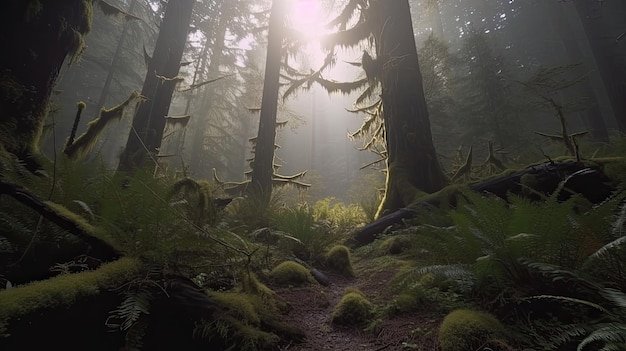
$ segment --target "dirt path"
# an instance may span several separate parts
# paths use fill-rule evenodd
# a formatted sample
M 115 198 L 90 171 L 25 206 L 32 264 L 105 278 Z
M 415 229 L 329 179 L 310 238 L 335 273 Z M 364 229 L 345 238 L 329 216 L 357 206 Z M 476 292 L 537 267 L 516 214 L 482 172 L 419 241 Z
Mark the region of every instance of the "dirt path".
M 295 288 L 273 288 L 276 292 L 292 306 L 292 310 L 286 315 L 284 320 L 290 324 L 301 328 L 306 334 L 306 339 L 304 343 L 288 345 L 284 350 L 297 351 L 320 351 L 325 350 L 348 351 L 360 350 L 365 351 L 379 351 L 414 350 L 433 351 L 437 350 L 436 337 L 432 330 L 436 330 L 439 320 L 417 314 L 396 316 L 390 319 L 386 318 L 379 323 L 374 331 L 364 331 L 358 327 L 344 327 L 331 324 L 331 316 L 334 308 L 344 293 L 345 289 L 351 287 L 359 289 L 376 305 L 384 305 L 394 297 L 389 287 L 389 282 L 395 272 L 389 271 L 380 271 L 365 277 L 348 278 L 337 274 L 326 272 L 332 283 L 326 287 L 319 285 Z

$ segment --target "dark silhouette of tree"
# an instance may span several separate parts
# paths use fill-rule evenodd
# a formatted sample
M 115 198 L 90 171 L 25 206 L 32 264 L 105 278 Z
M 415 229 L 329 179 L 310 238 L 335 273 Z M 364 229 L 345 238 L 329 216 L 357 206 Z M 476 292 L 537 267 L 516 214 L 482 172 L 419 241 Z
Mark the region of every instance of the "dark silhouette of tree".
M 599 71 L 604 83 L 620 131 L 626 132 L 626 50 L 624 44 L 624 35 L 626 28 L 624 21 L 626 9 L 621 1 L 598 1 L 572 0 L 582 23 Z
M 278 95 L 284 33 L 284 20 L 286 9 L 286 0 L 273 0 L 271 10 L 268 32 L 268 42 L 266 63 L 258 133 L 255 144 L 255 154 L 252 162 L 251 189 L 267 196 L 271 193 L 274 170 L 274 159 L 276 128 L 276 117 L 278 105 Z
M 316 81 L 330 92 L 348 93 L 365 85 L 369 85 L 357 101 L 358 105 L 373 96 L 379 87 L 381 100 L 367 107 L 356 109 L 371 114 L 366 120 L 362 129 L 373 129 L 378 136 L 384 136 L 386 150 L 378 151 L 387 161 L 387 178 L 385 194 L 378 212 L 378 216 L 387 211 L 392 211 L 411 204 L 420 193 L 430 193 L 440 190 L 447 182 L 438 160 L 432 138 L 429 116 L 424 93 L 408 0 L 392 0 L 388 1 L 372 0 L 367 1 L 351 0 L 347 4 L 341 14 L 329 24 L 340 31 L 323 37 L 322 42 L 331 52 L 323 68 L 302 79 L 294 80 L 292 87 L 285 95 L 301 87 L 306 87 L 305 82 Z M 335 47 L 355 46 L 367 39 L 376 47 L 374 57 L 365 50 L 360 64 L 368 77 L 355 82 L 342 84 L 321 79 L 321 71 L 333 63 L 332 52 Z M 347 27 L 355 13 L 359 13 L 359 20 L 351 28 Z M 382 116 L 384 128 L 375 127 L 377 118 Z M 367 146 L 375 145 L 369 142 Z
M 74 63 L 84 49 L 84 36 L 90 31 L 93 6 L 93 0 L 72 0 L 70 1 L 13 1 L 3 4 L 3 9 L 0 15 L 0 40 L 6 45 L 5 52 L 0 59 L 0 144 L 8 151 L 23 159 L 31 170 L 39 166 L 35 156 L 39 153 L 37 144 L 47 112 L 48 104 L 54 84 L 64 61 Z
M 504 57 L 496 51 L 484 30 L 469 27 L 461 48 L 459 52 L 459 57 L 463 67 L 456 80 L 459 114 L 462 118 L 461 122 L 463 126 L 464 135 L 461 140 L 465 145 L 474 144 L 480 137 L 495 141 L 497 147 L 502 147 L 514 140 L 516 130 L 507 126 L 514 122 L 511 113 L 511 106 L 509 94 L 508 68 Z
M 156 155 L 161 144 L 162 137 L 168 111 L 176 84 L 182 80 L 178 75 L 182 57 L 187 39 L 193 6 L 196 0 L 170 0 L 167 5 L 153 54 L 148 63 L 148 69 L 141 94 L 147 99 L 139 108 L 133 122 L 126 146 L 120 158 L 119 169 L 125 171 L 144 166 L 149 157 Z

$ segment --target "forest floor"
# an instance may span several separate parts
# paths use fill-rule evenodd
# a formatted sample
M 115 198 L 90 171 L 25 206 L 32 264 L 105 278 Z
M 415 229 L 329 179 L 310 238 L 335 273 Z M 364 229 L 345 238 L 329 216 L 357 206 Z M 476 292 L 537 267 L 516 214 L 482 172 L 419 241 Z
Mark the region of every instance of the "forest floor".
M 421 350 L 438 351 L 437 332 L 443 316 L 430 312 L 415 312 L 381 317 L 375 322 L 375 326 L 363 327 L 350 327 L 338 326 L 331 323 L 331 317 L 334 309 L 347 288 L 357 288 L 376 306 L 384 306 L 394 299 L 390 282 L 398 270 L 392 267 L 379 269 L 372 266 L 376 263 L 367 259 L 357 260 L 354 264 L 356 277 L 347 277 L 331 272 L 324 272 L 332 282 L 329 286 L 315 285 L 305 287 L 273 288 L 292 308 L 284 318 L 284 321 L 305 331 L 306 339 L 301 343 L 288 345 L 282 350 L 299 351 L 320 351 L 324 350 L 351 351 L 356 350 L 369 351 Z

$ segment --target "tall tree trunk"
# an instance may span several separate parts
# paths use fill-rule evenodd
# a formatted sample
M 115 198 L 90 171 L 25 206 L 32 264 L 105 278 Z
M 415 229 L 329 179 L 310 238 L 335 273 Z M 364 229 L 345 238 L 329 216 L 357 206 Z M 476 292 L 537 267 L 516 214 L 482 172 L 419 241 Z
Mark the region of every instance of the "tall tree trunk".
M 581 35 L 573 35 L 580 32 L 580 27 L 571 25 L 567 18 L 568 12 L 567 3 L 546 3 L 550 12 L 551 16 L 554 20 L 555 26 L 562 42 L 569 59 L 576 62 L 580 61 L 584 62 L 587 71 L 593 71 L 597 70 L 597 66 L 592 58 L 590 59 L 586 58 L 582 51 L 581 47 L 587 47 L 586 42 L 580 43 Z M 578 84 L 575 88 L 580 95 L 589 99 L 591 105 L 588 110 L 581 112 L 581 117 L 584 125 L 590 133 L 592 140 L 600 142 L 609 142 L 609 137 L 608 132 L 605 124 L 605 120 L 601 110 L 593 88 L 590 81 L 591 77 L 589 77 Z M 583 32 L 582 37 L 585 36 Z
M 38 1 L 9 1 L 4 3 L 0 16 L 0 42 L 4 43 L 5 54 L 0 55 L 0 144 L 8 151 L 25 160 L 29 168 L 38 168 L 34 156 L 38 154 L 37 144 L 47 112 L 47 107 L 53 86 L 66 57 L 70 56 L 70 63 L 78 57 L 84 47 L 83 38 L 91 28 L 93 5 L 91 0 L 69 0 L 65 1 L 47 0 Z
M 432 139 L 429 117 L 424 94 L 408 0 L 379 0 L 371 2 L 373 6 L 370 11 L 378 16 L 377 27 L 373 33 L 377 39 L 376 46 L 377 56 L 382 68 L 382 97 L 387 149 L 388 154 L 386 192 L 377 215 L 403 207 L 411 203 L 420 192 L 433 193 L 443 188 L 446 182 L 445 176 L 440 166 Z
M 209 163 L 209 152 L 204 149 L 204 142 L 205 136 L 209 123 L 211 105 L 212 101 L 215 97 L 215 89 L 213 84 L 208 84 L 204 89 L 201 107 L 199 110 L 202 114 L 194 117 L 197 119 L 192 142 L 192 146 L 190 158 L 190 167 L 197 176 L 209 178 L 211 174 L 211 166 Z M 220 74 L 220 66 L 223 60 L 227 27 L 230 18 L 226 15 L 220 16 L 218 25 L 214 28 L 214 42 L 208 68 L 207 79 L 214 79 Z M 223 14 L 230 13 L 233 2 L 227 0 L 219 3 L 219 11 Z M 209 45 L 208 39 L 206 45 Z
M 623 43 L 617 42 L 618 37 L 625 29 L 623 25 L 626 14 L 626 7 L 622 1 L 601 1 L 573 0 L 574 4 L 585 31 L 601 76 L 609 96 L 618 127 L 621 132 L 626 132 L 626 54 Z
M 276 118 L 278 102 L 279 81 L 282 53 L 282 49 L 286 0 L 273 0 L 270 17 L 268 33 L 268 46 L 263 88 L 259 126 L 255 149 L 255 157 L 252 166 L 252 189 L 266 196 L 271 195 L 272 185 L 272 178 L 274 171 L 273 163 L 274 159 L 276 128 Z
M 175 78 L 178 74 L 182 57 L 186 42 L 193 6 L 196 0 L 169 0 L 160 29 L 153 55 L 148 65 L 148 69 L 141 94 L 148 100 L 141 104 L 133 121 L 133 125 L 125 148 L 120 158 L 119 170 L 128 171 L 136 167 L 142 167 L 148 159 L 149 155 L 156 155 L 160 146 L 167 115 L 177 81 Z
M 100 111 L 104 106 L 109 93 L 110 86 L 114 75 L 120 60 L 120 58 L 129 29 L 129 21 L 124 21 L 123 29 L 117 44 L 116 50 L 112 58 L 110 67 L 107 73 L 107 76 L 99 97 L 96 108 L 96 111 Z M 132 13 L 137 4 L 137 0 L 132 0 L 127 11 L 128 13 Z

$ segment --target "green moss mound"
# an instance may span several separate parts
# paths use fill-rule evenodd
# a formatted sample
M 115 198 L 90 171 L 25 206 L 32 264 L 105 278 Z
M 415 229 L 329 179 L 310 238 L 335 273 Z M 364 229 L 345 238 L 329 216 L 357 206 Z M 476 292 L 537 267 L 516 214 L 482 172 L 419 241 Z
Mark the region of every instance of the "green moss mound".
M 276 284 L 283 286 L 299 286 L 308 284 L 314 281 L 314 279 L 308 269 L 294 261 L 285 261 L 274 268 L 269 274 L 269 278 Z
M 336 245 L 327 252 L 325 256 L 325 263 L 327 267 L 335 271 L 348 276 L 354 276 L 354 271 L 351 262 L 351 258 L 349 248 L 343 245 Z
M 481 349 L 488 347 L 493 350 L 509 350 L 504 341 L 505 330 L 501 323 L 492 315 L 484 312 L 462 309 L 458 309 L 448 314 L 444 319 L 439 330 L 438 338 L 442 351 L 464 351 Z
M 332 315 L 332 323 L 342 325 L 363 325 L 370 321 L 373 316 L 374 307 L 360 291 L 352 289 L 348 289 L 335 308 Z
M 139 260 L 128 258 L 123 258 L 117 261 L 105 264 L 96 270 L 73 274 L 66 274 L 45 280 L 6 290 L 0 291 L 0 336 L 5 335 L 7 326 L 12 319 L 18 319 L 43 308 L 55 308 L 63 306 L 70 306 L 80 299 L 90 296 L 95 296 L 104 291 L 116 288 L 140 275 L 144 265 Z
M 398 236 L 393 236 L 386 239 L 381 243 L 379 249 L 381 254 L 388 255 L 397 255 L 402 253 L 408 249 L 411 248 L 412 244 L 410 238 L 404 235 Z

